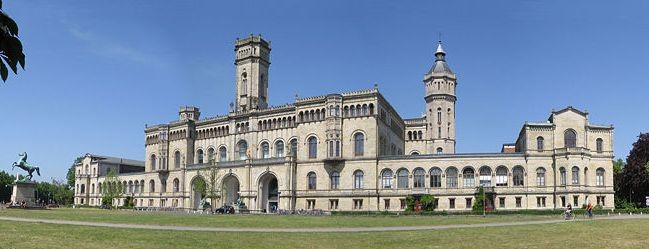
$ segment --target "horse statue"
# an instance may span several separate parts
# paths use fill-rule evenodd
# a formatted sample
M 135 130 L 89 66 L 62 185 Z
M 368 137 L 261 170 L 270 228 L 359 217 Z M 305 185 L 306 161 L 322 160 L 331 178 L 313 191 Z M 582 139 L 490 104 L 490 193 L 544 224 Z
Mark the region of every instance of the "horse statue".
M 39 167 L 30 165 L 27 161 L 27 154 L 28 153 L 24 152 L 18 155 L 21 157 L 19 162 L 14 162 L 12 165 L 12 171 L 16 166 L 26 171 L 28 174 L 25 179 L 31 181 L 33 176 L 33 174 L 34 170 L 40 177 L 40 172 Z

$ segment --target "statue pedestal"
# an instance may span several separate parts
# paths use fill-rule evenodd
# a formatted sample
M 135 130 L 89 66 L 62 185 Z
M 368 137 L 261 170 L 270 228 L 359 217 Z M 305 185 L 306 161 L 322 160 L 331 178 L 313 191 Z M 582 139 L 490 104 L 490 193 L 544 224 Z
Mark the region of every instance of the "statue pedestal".
M 35 194 L 36 182 L 31 181 L 29 182 L 18 182 L 14 183 L 13 188 L 12 197 L 11 195 L 11 200 L 16 206 L 20 206 L 24 200 L 26 207 L 33 206 L 35 205 Z

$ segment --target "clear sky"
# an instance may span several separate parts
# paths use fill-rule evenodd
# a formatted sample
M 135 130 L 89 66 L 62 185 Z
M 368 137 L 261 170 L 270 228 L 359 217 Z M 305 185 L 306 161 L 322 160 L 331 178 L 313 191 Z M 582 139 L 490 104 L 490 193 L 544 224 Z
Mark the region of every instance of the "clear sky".
M 307 96 L 370 88 L 377 82 L 382 93 L 404 118 L 419 117 L 424 110 L 423 76 L 433 63 L 436 43 L 441 32 L 449 64 L 458 77 L 457 101 L 457 152 L 498 152 L 502 143 L 514 142 L 524 121 L 545 121 L 552 110 L 570 105 L 589 112 L 591 123 L 615 125 L 615 157 L 625 158 L 639 133 L 649 131 L 648 77 L 649 67 L 649 1 L 639 1 L 279 1 L 155 1 L 4 0 L 4 8 L 18 23 L 27 60 L 26 70 L 0 86 L 0 170 L 9 171 L 19 152 L 28 151 L 30 162 L 42 167 L 40 180 L 61 179 L 76 157 L 89 153 L 144 160 L 144 125 L 175 121 L 179 105 L 200 106 L 203 117 L 227 113 L 234 96 L 234 38 L 260 33 L 272 43 L 269 95 L 271 105 L 291 103 L 296 95 Z

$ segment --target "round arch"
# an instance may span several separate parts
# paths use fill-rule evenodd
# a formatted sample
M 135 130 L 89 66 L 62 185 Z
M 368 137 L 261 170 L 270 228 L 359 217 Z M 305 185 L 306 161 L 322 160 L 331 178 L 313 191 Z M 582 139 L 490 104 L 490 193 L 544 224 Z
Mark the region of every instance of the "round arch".
M 280 197 L 279 186 L 279 179 L 275 173 L 271 171 L 267 171 L 260 174 L 257 178 L 258 187 L 257 196 L 257 206 L 259 210 L 262 210 L 262 212 L 268 212 L 273 213 L 277 211 L 279 207 L 280 203 L 279 195 Z

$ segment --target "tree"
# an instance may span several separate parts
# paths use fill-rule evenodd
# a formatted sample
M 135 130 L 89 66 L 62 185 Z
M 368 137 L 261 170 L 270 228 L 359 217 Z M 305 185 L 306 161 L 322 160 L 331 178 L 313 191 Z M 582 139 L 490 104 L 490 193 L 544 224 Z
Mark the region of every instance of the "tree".
M 109 206 L 113 206 L 113 200 L 116 199 L 121 198 L 123 192 L 122 185 L 117 175 L 117 171 L 114 167 L 108 171 L 105 180 L 102 184 L 102 203 Z
M 202 197 L 210 198 L 210 211 L 213 211 L 214 206 L 216 202 L 220 197 L 220 193 L 221 189 L 220 185 L 218 184 L 218 180 L 220 172 L 220 168 L 212 164 L 213 165 L 206 167 L 208 168 L 198 170 L 197 174 L 204 180 L 200 181 L 197 181 L 195 187 L 194 191 L 200 192 Z
M 6 81 L 8 77 L 8 72 L 7 65 L 17 75 L 18 65 L 24 70 L 25 66 L 25 58 L 21 41 L 18 38 L 19 29 L 15 21 L 2 10 L 2 0 L 0 0 L 0 56 L 3 60 L 0 60 L 0 75 L 3 81 Z
M 75 185 L 75 176 L 76 178 L 75 171 L 75 166 L 80 163 L 83 159 L 85 157 L 77 157 L 73 163 L 68 170 L 66 177 L 67 181 L 67 184 L 71 187 Z
M 480 186 L 479 189 L 478 193 L 476 193 L 475 198 L 475 202 L 473 203 L 472 210 L 475 213 L 482 213 L 484 210 L 484 204 L 485 199 L 484 197 L 485 195 L 483 186 Z
M 623 198 L 636 205 L 637 206 L 644 206 L 645 200 L 645 196 L 649 196 L 649 133 L 641 133 L 637 141 L 633 145 L 633 147 L 629 154 L 626 161 L 626 165 L 623 169 L 621 175 L 618 198 Z
M 11 175 L 4 171 L 0 171 L 0 202 L 9 202 L 11 198 L 12 193 L 12 189 L 11 184 L 13 184 L 15 180 L 15 177 Z

